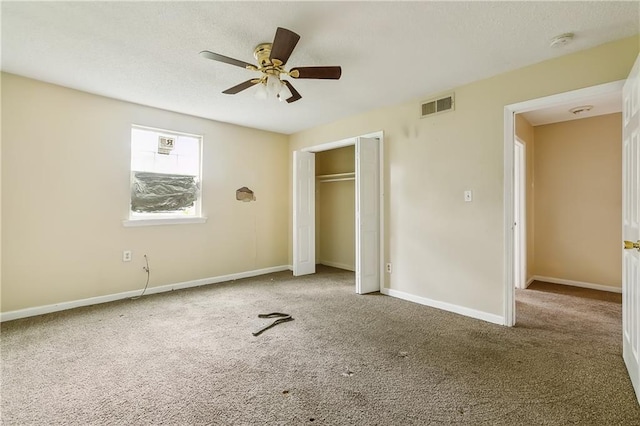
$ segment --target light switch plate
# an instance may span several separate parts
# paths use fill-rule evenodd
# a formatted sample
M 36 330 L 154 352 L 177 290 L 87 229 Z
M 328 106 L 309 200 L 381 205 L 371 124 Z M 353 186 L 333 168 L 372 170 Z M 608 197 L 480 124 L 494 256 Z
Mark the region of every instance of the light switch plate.
M 464 193 L 464 198 L 465 202 L 471 202 L 473 199 L 473 194 L 471 190 L 465 190 Z

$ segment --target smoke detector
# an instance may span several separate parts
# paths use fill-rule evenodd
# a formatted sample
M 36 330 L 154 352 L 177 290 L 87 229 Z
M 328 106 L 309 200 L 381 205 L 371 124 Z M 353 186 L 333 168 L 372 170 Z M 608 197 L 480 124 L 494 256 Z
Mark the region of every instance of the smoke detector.
M 556 48 L 557 47 L 562 47 L 566 45 L 572 41 L 574 37 L 574 33 L 564 33 L 553 38 L 550 43 L 550 47 Z
M 584 106 L 579 106 L 571 109 L 568 111 L 575 115 L 580 115 L 587 112 L 591 111 L 593 108 L 593 106 L 591 105 L 582 105 Z

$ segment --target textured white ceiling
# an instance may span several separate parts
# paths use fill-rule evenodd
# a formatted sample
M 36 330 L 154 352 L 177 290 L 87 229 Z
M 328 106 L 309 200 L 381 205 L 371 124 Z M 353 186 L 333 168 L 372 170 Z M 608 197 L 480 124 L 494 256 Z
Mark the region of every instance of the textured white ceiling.
M 225 2 L 2 2 L 2 70 L 92 93 L 197 116 L 288 134 L 368 110 L 420 98 L 489 76 L 635 34 L 639 28 L 639 2 Z M 225 95 L 220 92 L 256 75 L 241 68 L 201 58 L 197 53 L 204 49 L 253 63 L 252 49 L 261 42 L 271 42 L 278 25 L 295 31 L 302 36 L 287 66 L 342 65 L 343 72 L 340 81 L 302 80 L 293 81 L 303 100 L 290 104 L 253 99 L 253 88 L 236 95 Z M 575 32 L 575 42 L 556 50 L 548 47 L 551 38 L 563 32 Z
M 620 112 L 622 111 L 622 95 L 621 91 L 616 91 L 618 92 L 601 95 L 585 97 L 579 101 L 575 101 L 567 102 L 562 104 L 527 112 L 522 114 L 529 123 L 534 126 L 543 125 L 566 121 L 592 117 Z M 570 112 L 570 109 L 587 105 L 594 107 L 589 111 L 576 115 Z

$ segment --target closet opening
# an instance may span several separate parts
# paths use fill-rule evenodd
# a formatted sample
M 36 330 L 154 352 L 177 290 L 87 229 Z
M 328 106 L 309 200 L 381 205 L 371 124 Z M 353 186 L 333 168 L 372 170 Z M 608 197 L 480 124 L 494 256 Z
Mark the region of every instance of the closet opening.
M 297 276 L 315 273 L 317 263 L 356 271 L 356 293 L 361 294 L 380 291 L 384 284 L 384 272 L 382 268 L 384 256 L 383 227 L 383 176 L 382 171 L 383 135 L 381 131 L 368 135 L 310 147 L 293 152 L 293 274 Z
M 316 186 L 316 263 L 355 272 L 355 145 L 348 146 L 316 153 L 316 166 L 315 170 Z

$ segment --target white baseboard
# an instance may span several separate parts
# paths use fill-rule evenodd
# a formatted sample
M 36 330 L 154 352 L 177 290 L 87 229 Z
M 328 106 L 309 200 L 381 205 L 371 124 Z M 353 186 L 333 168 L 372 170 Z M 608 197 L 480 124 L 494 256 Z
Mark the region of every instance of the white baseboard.
M 0 322 L 8 321 L 23 318 L 76 308 L 80 307 L 105 303 L 138 296 L 142 293 L 142 289 L 130 291 L 107 295 L 54 304 L 0 313 Z M 195 280 L 147 288 L 145 295 L 153 294 L 223 282 L 252 277 L 292 269 L 289 265 L 278 266 L 226 275 Z
M 531 276 L 533 277 L 529 278 L 525 284 L 525 289 L 529 287 L 530 284 L 534 281 L 535 281 L 535 276 Z
M 355 267 L 351 265 L 343 264 L 342 263 L 327 261 L 321 260 L 317 262 L 323 265 L 337 268 L 355 272 Z
M 381 293 L 394 297 L 420 304 L 443 310 L 469 317 L 500 325 L 505 325 L 505 319 L 501 316 L 448 303 L 434 300 L 391 289 L 382 288 Z
M 550 277 L 534 275 L 532 278 L 532 280 L 545 282 L 564 285 L 579 287 L 597 290 L 618 293 L 622 293 L 622 288 L 591 283 Z

